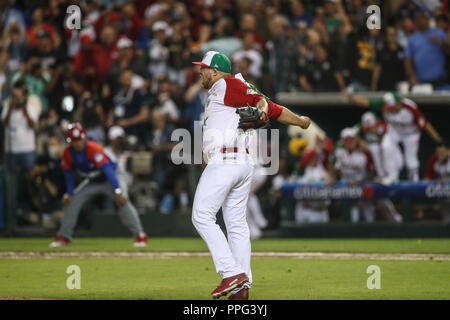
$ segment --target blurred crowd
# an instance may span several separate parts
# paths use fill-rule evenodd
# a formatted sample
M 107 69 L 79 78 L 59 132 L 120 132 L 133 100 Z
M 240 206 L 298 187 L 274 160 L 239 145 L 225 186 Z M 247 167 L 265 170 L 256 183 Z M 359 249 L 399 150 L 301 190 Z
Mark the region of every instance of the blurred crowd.
M 0 98 L 2 109 L 2 160 L 9 170 L 17 172 L 20 187 L 17 192 L 20 199 L 33 199 L 19 202 L 19 210 L 40 212 L 44 220 L 50 219 L 47 214 L 60 208 L 60 199 L 65 187 L 60 165 L 61 152 L 65 144 L 65 128 L 71 121 L 80 121 L 86 129 L 88 137 L 106 146 L 130 176 L 130 188 L 134 187 L 143 207 L 157 208 L 162 212 L 171 212 L 178 208 L 188 208 L 189 198 L 187 182 L 191 177 L 186 167 L 173 165 L 169 159 L 174 143 L 170 141 L 171 133 L 177 128 L 194 129 L 194 122 L 201 119 L 206 93 L 202 88 L 192 61 L 199 61 L 206 51 L 217 50 L 229 56 L 233 64 L 233 73 L 241 73 L 245 79 L 274 99 L 279 92 L 304 92 L 339 91 L 348 93 L 361 91 L 388 90 L 427 92 L 449 89 L 450 53 L 450 27 L 447 1 L 429 0 L 425 1 L 317 0 L 165 0 L 50 0 L 44 1 L 13 0 L 0 2 L 1 28 L 0 59 Z M 81 29 L 70 29 L 66 26 L 67 8 L 71 3 L 81 8 Z M 368 29 L 366 7 L 373 4 L 379 5 L 382 11 L 381 20 L 373 16 L 371 24 L 381 24 L 382 29 Z M 140 175 L 149 177 L 151 184 L 142 184 L 132 179 Z M 306 167 L 318 161 L 309 155 Z M 149 201 L 149 193 L 156 195 Z

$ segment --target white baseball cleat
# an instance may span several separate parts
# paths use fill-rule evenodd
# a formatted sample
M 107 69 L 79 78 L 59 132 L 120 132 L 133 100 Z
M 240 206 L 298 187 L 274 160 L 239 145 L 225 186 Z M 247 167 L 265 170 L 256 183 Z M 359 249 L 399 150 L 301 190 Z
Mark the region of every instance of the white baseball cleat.
M 58 235 L 56 239 L 51 243 L 50 242 L 49 247 L 61 247 L 66 246 L 70 244 L 70 240 L 69 240 L 65 238 L 60 235 Z

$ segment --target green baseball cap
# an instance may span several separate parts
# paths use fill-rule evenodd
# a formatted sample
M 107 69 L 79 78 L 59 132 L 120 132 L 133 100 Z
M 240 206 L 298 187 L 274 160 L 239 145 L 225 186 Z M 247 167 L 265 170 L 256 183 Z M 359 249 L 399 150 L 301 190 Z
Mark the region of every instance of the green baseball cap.
M 210 67 L 222 72 L 231 73 L 231 62 L 227 56 L 223 54 L 216 51 L 207 51 L 201 62 L 193 62 L 193 64 L 201 65 L 202 66 L 206 67 Z

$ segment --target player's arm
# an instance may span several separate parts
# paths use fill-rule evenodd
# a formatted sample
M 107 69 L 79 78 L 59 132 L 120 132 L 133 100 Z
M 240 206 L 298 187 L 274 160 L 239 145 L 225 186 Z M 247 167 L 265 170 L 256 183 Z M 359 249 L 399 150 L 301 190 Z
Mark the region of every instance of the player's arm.
M 412 108 L 410 104 L 406 103 L 407 104 L 404 104 L 407 109 L 413 113 L 414 117 L 414 121 L 417 127 L 421 130 L 425 130 L 436 143 L 442 143 L 442 138 L 439 134 L 434 127 L 417 107 L 417 106 L 413 107 Z
M 114 191 L 116 204 L 121 207 L 125 205 L 127 203 L 127 199 L 120 188 L 120 186 L 117 177 L 115 173 L 115 167 L 110 163 L 112 162 L 108 162 L 108 163 L 101 166 L 99 168 L 104 174 L 109 182 L 111 186 Z
M 270 100 L 267 101 L 263 96 L 257 103 L 256 106 L 261 110 L 265 112 L 269 118 L 275 119 L 281 123 L 288 125 L 293 125 L 298 126 L 304 129 L 308 128 L 311 122 L 310 118 L 305 116 L 301 116 L 294 113 L 286 107 L 277 104 Z
M 365 108 L 369 108 L 370 104 L 369 98 L 365 97 L 366 96 L 351 95 L 347 95 L 347 96 L 349 103 L 350 103 L 356 106 Z
M 305 116 L 301 116 L 293 112 L 289 109 L 288 108 L 283 106 L 280 114 L 277 118 L 276 120 L 284 124 L 289 125 L 293 125 L 301 127 L 303 129 L 307 129 L 311 123 L 311 121 L 309 117 Z
M 269 106 L 266 99 L 264 98 L 262 98 L 257 102 L 256 107 L 260 110 L 264 112 L 266 116 L 268 115 L 269 111 Z M 266 120 L 268 119 L 263 119 Z
M 427 121 L 426 125 L 425 125 L 424 129 L 431 137 L 436 143 L 442 143 L 442 138 L 431 123 Z
M 120 189 L 120 185 L 119 185 L 117 177 L 115 173 L 115 169 L 113 165 L 109 162 L 105 164 L 104 164 L 98 168 L 104 173 L 104 174 L 109 182 L 113 190 L 115 190 Z
M 241 81 L 237 79 L 225 79 L 227 90 L 224 99 L 224 104 L 233 107 L 242 107 L 247 105 L 254 106 L 265 112 L 268 117 L 277 120 L 283 124 L 294 125 L 298 126 L 304 129 L 308 128 L 311 122 L 309 118 L 305 116 L 300 116 L 294 113 L 285 107 L 277 104 L 267 98 L 256 90 L 247 86 Z
M 115 195 L 115 201 L 118 206 L 123 206 L 127 203 L 127 199 L 122 193 L 115 171 L 115 165 L 111 161 L 106 155 L 101 147 L 95 144 L 87 144 L 87 156 L 88 160 L 94 163 L 97 169 L 101 170 L 107 179 L 110 184 L 113 191 Z
M 63 197 L 62 201 L 64 206 L 67 206 L 71 201 L 74 193 L 75 185 L 75 175 L 73 170 L 72 169 L 72 158 L 70 154 L 69 147 L 64 150 L 62 161 L 62 167 L 64 174 L 66 185 L 66 192 L 63 196 Z

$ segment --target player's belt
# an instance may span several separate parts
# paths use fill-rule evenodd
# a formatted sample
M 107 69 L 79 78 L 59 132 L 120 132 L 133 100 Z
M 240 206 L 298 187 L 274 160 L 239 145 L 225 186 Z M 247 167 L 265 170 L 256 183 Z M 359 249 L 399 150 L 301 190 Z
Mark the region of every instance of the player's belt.
M 239 151 L 237 147 L 233 147 L 227 148 L 225 147 L 220 150 L 221 153 L 238 153 L 238 151 Z M 247 154 L 249 153 L 248 150 L 248 148 L 245 149 L 245 150 Z

